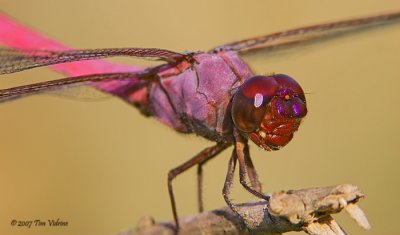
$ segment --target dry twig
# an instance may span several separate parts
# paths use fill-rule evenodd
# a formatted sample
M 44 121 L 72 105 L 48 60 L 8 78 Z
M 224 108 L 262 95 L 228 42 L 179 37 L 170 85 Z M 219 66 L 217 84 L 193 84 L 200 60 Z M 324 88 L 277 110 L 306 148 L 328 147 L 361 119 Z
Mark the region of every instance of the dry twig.
M 344 208 L 354 220 L 362 227 L 366 229 L 371 228 L 362 210 L 355 204 L 364 196 L 356 186 L 347 184 L 329 187 L 284 191 L 273 193 L 269 203 L 263 201 L 244 203 L 237 206 L 242 218 L 238 216 L 227 207 L 206 212 L 194 216 L 184 217 L 180 218 L 181 229 L 179 235 L 212 234 L 239 235 L 246 234 L 280 234 L 291 231 L 304 231 L 309 234 L 317 235 L 333 235 L 346 234 L 342 229 L 330 215 L 336 213 L 340 213 Z M 137 226 L 127 231 L 122 232 L 118 235 L 173 235 L 173 223 L 169 222 L 157 223 L 150 217 L 146 217 L 141 219 Z

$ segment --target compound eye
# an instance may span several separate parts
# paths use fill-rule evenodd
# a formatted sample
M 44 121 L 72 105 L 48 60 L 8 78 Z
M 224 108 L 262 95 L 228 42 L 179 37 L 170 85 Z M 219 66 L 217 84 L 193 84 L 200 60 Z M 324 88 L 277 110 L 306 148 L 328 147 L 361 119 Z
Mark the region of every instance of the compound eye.
M 275 95 L 279 86 L 277 82 L 273 76 L 256 76 L 249 79 L 241 85 L 237 91 L 234 95 L 232 102 L 232 118 L 235 125 L 240 131 L 245 132 L 252 132 L 259 128 L 263 120 L 267 110 L 267 105 Z
M 306 101 L 303 90 L 297 82 L 292 78 L 286 75 L 282 74 L 276 74 L 274 76 L 280 88 L 277 92 L 277 99 L 275 103 L 276 110 L 282 117 L 289 118 L 302 118 L 307 114 Z

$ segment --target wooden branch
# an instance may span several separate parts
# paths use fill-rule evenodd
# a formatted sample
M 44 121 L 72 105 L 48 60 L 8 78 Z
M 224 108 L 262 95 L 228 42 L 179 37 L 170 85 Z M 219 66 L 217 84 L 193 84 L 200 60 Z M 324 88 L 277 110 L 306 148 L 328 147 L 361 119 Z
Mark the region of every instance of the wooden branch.
M 356 204 L 364 196 L 356 186 L 347 184 L 336 186 L 284 191 L 273 193 L 269 202 L 263 201 L 252 202 L 236 205 L 242 219 L 227 207 L 206 212 L 193 216 L 184 217 L 180 218 L 181 229 L 178 235 L 209 234 L 241 235 L 246 234 L 280 234 L 291 231 L 304 231 L 309 234 L 316 235 L 339 235 L 346 234 L 342 229 L 330 215 L 335 213 L 339 213 L 344 209 L 359 225 L 365 229 L 369 229 L 370 226 L 363 212 Z M 150 217 L 145 217 L 140 220 L 136 227 L 118 234 L 119 235 L 173 235 L 173 222 L 167 222 L 157 223 Z

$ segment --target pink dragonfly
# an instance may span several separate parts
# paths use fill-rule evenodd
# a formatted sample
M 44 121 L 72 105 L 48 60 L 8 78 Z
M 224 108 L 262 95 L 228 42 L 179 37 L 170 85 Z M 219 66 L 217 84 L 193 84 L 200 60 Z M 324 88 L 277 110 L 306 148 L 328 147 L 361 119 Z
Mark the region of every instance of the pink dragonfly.
M 0 49 L 0 74 L 12 73 L 43 66 L 49 66 L 57 71 L 68 74 L 70 77 L 0 90 L 0 101 L 7 101 L 27 96 L 76 86 L 89 85 L 118 97 L 138 108 L 144 115 L 153 117 L 177 131 L 183 133 L 194 133 L 216 143 L 170 171 L 168 175 L 168 189 L 177 230 L 180 229 L 172 185 L 172 180 L 178 175 L 197 164 L 198 170 L 198 197 L 199 211 L 203 211 L 202 194 L 202 165 L 233 144 L 232 155 L 229 162 L 223 193 L 225 201 L 232 210 L 236 211 L 235 205 L 230 201 L 229 194 L 236 165 L 238 161 L 240 182 L 247 191 L 260 198 L 268 200 L 268 196 L 262 193 L 261 185 L 250 157 L 248 139 L 265 150 L 278 150 L 289 142 L 298 129 L 302 119 L 307 113 L 305 94 L 299 84 L 288 75 L 276 74 L 265 76 L 255 75 L 241 58 L 240 54 L 249 53 L 255 50 L 265 50 L 266 52 L 332 37 L 373 26 L 391 23 L 400 18 L 400 12 L 334 22 L 293 29 L 225 44 L 214 48 L 207 52 L 180 53 L 158 48 L 124 48 L 73 50 L 24 27 L 6 16 L 0 14 L 0 42 L 9 48 Z M 115 56 L 129 56 L 145 58 L 155 58 L 167 62 L 161 65 L 144 69 L 108 62 L 100 59 Z M 80 60 L 80 63 L 66 63 Z

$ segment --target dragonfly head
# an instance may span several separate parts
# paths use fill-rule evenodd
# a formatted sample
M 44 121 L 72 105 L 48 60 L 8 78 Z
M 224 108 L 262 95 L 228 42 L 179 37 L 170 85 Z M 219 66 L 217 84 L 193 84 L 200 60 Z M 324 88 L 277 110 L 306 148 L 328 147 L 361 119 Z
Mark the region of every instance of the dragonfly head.
M 307 113 L 306 101 L 303 90 L 300 86 L 294 79 L 287 75 L 281 74 L 276 74 L 269 76 L 255 76 L 244 82 L 233 96 L 231 114 L 235 127 L 245 136 L 249 138 L 260 147 L 267 150 L 276 150 L 286 145 L 292 139 L 294 131 L 297 131 L 302 119 Z

